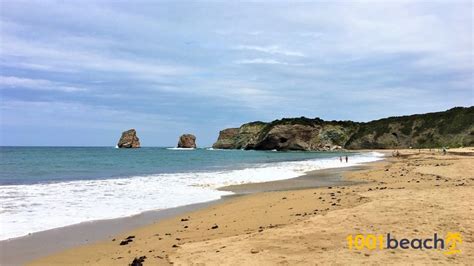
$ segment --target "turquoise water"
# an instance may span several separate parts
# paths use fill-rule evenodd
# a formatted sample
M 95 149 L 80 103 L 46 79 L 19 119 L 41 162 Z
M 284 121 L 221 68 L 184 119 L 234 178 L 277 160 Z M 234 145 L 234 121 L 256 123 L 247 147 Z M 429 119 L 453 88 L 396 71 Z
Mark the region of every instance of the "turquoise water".
M 338 167 L 346 167 L 381 159 L 380 154 L 371 153 L 317 152 L 284 152 L 198 149 L 194 150 L 181 150 L 162 148 L 118 149 L 107 147 L 0 147 L 0 154 L 0 240 L 21 236 L 35 232 L 93 220 L 115 218 L 137 214 L 144 211 L 168 208 L 218 199 L 222 196 L 231 193 L 217 190 L 222 186 L 293 178 L 313 170 Z M 339 156 L 349 155 L 349 163 L 339 162 Z
M 340 156 L 347 154 L 342 152 L 285 152 L 199 149 L 193 150 L 174 150 L 162 148 L 118 149 L 111 147 L 0 147 L 1 158 L 0 163 L 0 185 L 27 184 L 77 180 L 103 179 L 121 177 L 129 177 L 138 175 L 172 173 L 233 169 L 239 169 L 253 166 L 264 163 L 302 160 Z

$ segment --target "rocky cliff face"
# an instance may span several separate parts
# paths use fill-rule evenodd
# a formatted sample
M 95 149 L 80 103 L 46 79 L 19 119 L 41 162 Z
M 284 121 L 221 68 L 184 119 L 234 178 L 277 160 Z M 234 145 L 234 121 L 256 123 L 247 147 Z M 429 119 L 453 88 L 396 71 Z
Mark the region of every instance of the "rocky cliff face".
M 178 148 L 196 148 L 196 138 L 194 135 L 190 134 L 182 134 L 184 135 L 180 136 L 178 143 Z
M 264 130 L 260 134 L 255 149 L 267 150 L 271 149 L 282 150 L 334 150 L 342 148 L 350 135 L 358 127 L 354 124 L 349 122 L 327 122 L 320 119 L 310 119 L 302 117 L 303 118 L 276 120 L 266 126 Z
M 253 149 L 257 142 L 259 134 L 262 130 L 268 123 L 258 122 L 253 122 L 244 124 L 239 128 L 231 128 L 220 131 L 218 139 L 216 143 L 214 143 L 213 148 L 222 149 Z
M 213 146 L 214 148 L 229 149 L 286 150 L 332 150 L 344 148 L 349 149 L 390 148 L 422 148 L 448 146 L 453 147 L 474 145 L 474 107 L 464 108 L 458 107 L 444 112 L 398 117 L 394 117 L 363 123 L 348 121 L 325 121 L 318 118 L 312 119 L 302 117 L 298 118 L 276 120 L 270 123 L 256 122 L 245 124 L 238 128 L 232 128 L 221 131 L 218 140 Z
M 237 146 L 235 138 L 238 136 L 239 132 L 239 128 L 229 128 L 227 129 L 221 130 L 219 133 L 218 140 L 214 143 L 212 147 L 216 149 L 238 149 Z
M 258 122 L 247 123 L 238 128 L 233 128 L 222 130 L 217 141 L 213 146 L 214 148 L 229 149 L 286 150 L 330 150 L 341 149 L 350 136 L 357 127 L 356 123 L 350 122 L 327 122 L 320 119 L 310 119 L 302 117 L 300 118 L 276 120 L 270 123 Z
M 131 129 L 122 133 L 122 135 L 117 145 L 120 148 L 140 148 L 140 144 L 139 139 L 137 136 L 136 131 L 135 129 Z

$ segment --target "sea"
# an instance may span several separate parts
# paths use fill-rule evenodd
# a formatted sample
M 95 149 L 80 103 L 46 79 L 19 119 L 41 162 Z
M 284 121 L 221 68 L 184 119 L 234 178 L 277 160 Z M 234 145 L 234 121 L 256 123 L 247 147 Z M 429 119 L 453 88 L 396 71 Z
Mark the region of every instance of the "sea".
M 119 149 L 112 147 L 0 147 L 0 240 L 20 237 L 31 233 L 89 221 L 117 218 L 138 214 L 145 211 L 163 209 L 214 200 L 232 193 L 216 190 L 221 186 L 249 183 L 254 183 L 298 177 L 312 170 L 351 166 L 381 160 L 384 155 L 374 152 L 295 152 L 224 150 L 208 148 L 188 149 L 145 147 L 138 149 Z M 349 156 L 349 163 L 339 162 L 339 156 Z

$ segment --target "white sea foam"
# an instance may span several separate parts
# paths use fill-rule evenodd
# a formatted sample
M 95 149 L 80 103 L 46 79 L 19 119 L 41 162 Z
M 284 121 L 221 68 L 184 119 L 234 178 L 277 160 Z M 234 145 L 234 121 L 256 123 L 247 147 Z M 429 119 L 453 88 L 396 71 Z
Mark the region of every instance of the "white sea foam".
M 263 164 L 256 167 L 236 170 L 188 173 L 180 173 L 139 176 L 127 178 L 99 180 L 85 180 L 45 184 L 0 186 L 0 200 L 1 206 L 0 215 L 1 227 L 0 236 L 1 240 L 20 236 L 35 232 L 93 220 L 114 218 L 128 216 L 149 210 L 169 208 L 194 203 L 218 199 L 222 196 L 231 193 L 216 190 L 216 188 L 227 185 L 286 179 L 296 177 L 313 170 L 352 166 L 382 159 L 383 155 L 379 153 L 366 153 L 350 157 L 349 163 L 341 163 L 338 158 L 321 159 Z
M 195 148 L 185 148 L 173 147 L 169 147 L 171 148 L 167 148 L 167 150 L 189 150 L 187 151 L 191 150 L 195 150 Z
M 207 149 L 205 150 L 212 151 L 234 151 L 231 149 L 222 149 L 210 147 L 204 149 Z

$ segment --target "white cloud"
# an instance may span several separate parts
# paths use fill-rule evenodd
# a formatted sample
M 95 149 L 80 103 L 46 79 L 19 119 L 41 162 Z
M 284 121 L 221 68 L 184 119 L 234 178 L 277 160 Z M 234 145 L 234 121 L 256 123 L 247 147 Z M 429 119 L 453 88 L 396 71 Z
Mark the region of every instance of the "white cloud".
M 365 117 L 377 118 L 382 115 L 365 107 L 372 104 L 386 107 L 388 113 L 417 102 L 403 98 L 412 93 L 424 98 L 424 102 L 435 107 L 463 103 L 472 103 L 472 3 L 459 5 L 457 1 L 444 4 L 440 1 L 391 1 L 385 2 L 356 0 L 341 4 L 326 2 L 246 4 L 216 3 L 176 4 L 168 3 L 131 6 L 119 3 L 56 3 L 32 2 L 27 5 L 11 1 L 5 4 L 9 12 L 2 15 L 0 65 L 5 76 L 15 76 L 2 80 L 2 87 L 25 86 L 41 89 L 71 91 L 92 86 L 87 100 L 128 109 L 136 109 L 151 114 L 165 114 L 172 119 L 187 105 L 206 106 L 195 110 L 204 120 L 231 112 L 241 119 L 259 119 L 266 112 L 271 119 L 284 113 L 294 115 L 324 115 L 329 109 L 335 119 Z M 144 124 L 153 119 L 141 115 L 129 118 Z M 31 100 L 28 94 L 17 93 L 7 101 L 23 98 Z M 112 114 L 103 121 L 113 121 L 122 114 Z M 343 102 L 347 107 L 341 109 L 331 106 Z M 456 93 L 444 93 L 454 87 L 458 88 Z M 110 112 L 99 108 L 90 113 Z M 80 96 L 75 101 L 85 101 Z
M 308 29 L 313 28 L 318 30 L 320 37 L 315 41 L 303 46 L 306 55 L 310 56 L 319 55 L 334 61 L 346 58 L 376 59 L 386 55 L 405 55 L 414 62 L 412 66 L 422 69 L 433 68 L 440 69 L 444 67 L 461 69 L 472 68 L 472 43 L 472 1 L 456 1 L 450 2 L 434 1 L 430 2 L 420 1 L 389 1 L 385 2 L 369 1 L 353 1 L 341 5 L 321 4 L 321 6 L 309 5 L 304 8 L 299 4 L 284 10 L 279 11 L 277 16 L 288 24 Z M 317 10 L 325 10 L 323 13 Z
M 126 73 L 136 78 L 153 79 L 159 76 L 168 76 L 188 74 L 196 70 L 192 67 L 173 64 L 167 64 L 159 62 L 156 60 L 146 60 L 142 58 L 131 59 L 123 56 L 110 56 L 108 51 L 103 50 L 107 48 L 83 50 L 84 42 L 104 43 L 93 38 L 81 38 L 80 46 L 76 46 L 78 38 L 71 37 L 62 39 L 62 41 L 46 43 L 41 41 L 25 40 L 15 37 L 2 35 L 2 58 L 9 57 L 17 57 L 21 58 L 25 61 L 17 63 L 17 66 L 29 69 L 36 69 L 49 70 L 57 72 L 83 72 L 92 71 L 115 72 Z
M 54 66 L 46 64 L 42 64 L 23 62 L 0 62 L 0 65 L 4 67 L 9 67 L 23 69 L 52 72 L 65 73 L 77 73 L 78 71 L 79 70 L 71 69 L 54 67 Z
M 289 50 L 281 48 L 278 46 L 272 45 L 274 46 L 265 46 L 245 45 L 240 45 L 233 48 L 236 50 L 249 50 L 254 51 L 271 54 L 280 55 L 291 56 L 302 57 L 306 56 L 304 54 L 298 51 Z
M 254 59 L 249 59 L 239 60 L 235 61 L 235 63 L 240 64 L 265 64 L 282 65 L 288 65 L 288 63 L 277 61 L 279 60 L 270 59 L 256 58 Z
M 254 35 L 255 36 L 260 35 L 263 33 L 260 31 L 252 31 L 247 33 L 250 35 Z
M 168 126 L 184 126 L 187 118 L 177 116 L 173 117 L 145 112 L 140 112 L 99 105 L 94 105 L 76 102 L 54 101 L 31 101 L 11 100 L 3 103 L 0 108 L 2 115 L 2 121 L 3 125 L 22 125 L 26 124 L 31 125 L 41 125 L 48 124 L 51 126 L 63 125 L 84 127 L 109 128 L 124 128 L 136 126 L 150 129 L 159 126 L 167 125 Z M 135 125 L 136 121 L 140 121 L 140 125 Z M 18 120 L 17 117 L 21 117 L 25 120 Z
M 87 89 L 73 86 L 71 86 L 52 81 L 43 79 L 37 79 L 23 78 L 12 76 L 0 76 L 0 85 L 3 88 L 7 87 L 14 88 L 26 88 L 36 90 L 54 91 L 71 92 L 85 91 Z

